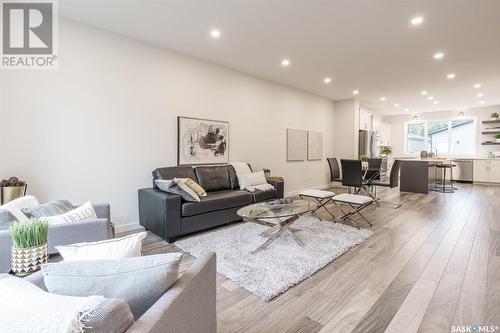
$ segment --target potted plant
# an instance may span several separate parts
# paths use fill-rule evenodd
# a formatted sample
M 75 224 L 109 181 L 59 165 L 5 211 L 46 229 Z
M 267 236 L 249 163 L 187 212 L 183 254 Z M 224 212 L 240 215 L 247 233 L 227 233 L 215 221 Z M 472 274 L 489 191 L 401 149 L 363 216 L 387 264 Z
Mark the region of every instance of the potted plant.
M 390 146 L 382 146 L 381 149 L 381 155 L 386 156 L 390 156 L 392 153 L 392 147 Z
M 266 178 L 270 177 L 271 171 L 271 170 L 267 168 L 263 168 L 263 172 L 264 172 Z
M 48 259 L 48 223 L 46 220 L 36 219 L 13 223 L 9 228 L 9 232 L 11 236 L 13 243 L 11 251 L 11 265 L 13 273 L 17 275 L 24 276 L 32 273 L 40 269 L 43 264 L 47 263 Z
M 496 142 L 499 143 L 500 143 L 500 134 L 496 134 L 498 135 L 495 135 Z
M 364 170 L 368 169 L 369 165 L 368 162 L 368 158 L 369 160 L 368 156 L 364 155 L 361 155 L 360 157 L 362 169 Z
M 490 116 L 491 120 L 499 120 L 499 113 L 495 112 L 493 112 Z
M 3 204 L 18 198 L 25 195 L 27 186 L 25 182 L 20 180 L 16 177 L 9 177 L 11 178 L 0 180 L 0 190 L 1 194 L 0 199 L 0 203 Z

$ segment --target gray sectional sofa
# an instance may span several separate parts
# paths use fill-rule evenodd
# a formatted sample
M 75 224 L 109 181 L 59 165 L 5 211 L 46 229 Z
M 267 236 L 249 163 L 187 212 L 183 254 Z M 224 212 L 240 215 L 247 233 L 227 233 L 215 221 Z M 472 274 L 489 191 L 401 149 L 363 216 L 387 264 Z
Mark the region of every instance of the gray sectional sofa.
M 104 240 L 114 237 L 114 229 L 110 219 L 110 208 L 109 204 L 94 204 L 93 206 L 99 219 L 80 222 L 72 224 L 54 225 L 49 227 L 48 238 L 49 254 L 58 253 L 54 246 L 72 244 L 82 242 L 90 242 Z M 0 273 L 6 273 L 10 271 L 11 267 L 11 252 L 12 240 L 8 231 L 8 226 L 6 222 L 10 220 L 9 213 L 4 209 L 0 209 Z
M 169 167 L 159 168 L 153 171 L 153 184 L 153 188 L 143 188 L 138 191 L 140 224 L 148 230 L 161 237 L 171 243 L 176 241 L 177 237 L 199 231 L 242 220 L 235 212 L 242 207 L 254 203 L 284 197 L 284 182 L 269 182 L 275 186 L 275 190 L 250 192 L 240 190 L 235 170 L 231 165 L 222 165 L 220 166 L 201 166 L 193 167 L 189 166 Z M 203 187 L 207 193 L 207 197 L 201 198 L 201 202 L 184 202 L 179 195 L 170 194 L 159 190 L 154 182 L 157 179 L 172 179 L 175 178 L 191 178 Z

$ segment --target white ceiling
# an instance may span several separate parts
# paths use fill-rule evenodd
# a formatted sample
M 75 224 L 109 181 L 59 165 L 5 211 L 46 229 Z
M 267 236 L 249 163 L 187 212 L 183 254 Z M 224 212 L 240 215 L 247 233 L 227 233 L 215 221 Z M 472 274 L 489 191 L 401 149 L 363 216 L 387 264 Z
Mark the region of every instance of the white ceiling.
M 410 113 L 483 106 L 478 101 L 485 100 L 484 106 L 500 104 L 500 0 L 421 0 L 417 1 L 387 0 L 337 0 L 325 1 L 303 0 L 60 0 L 61 14 L 71 19 L 138 39 L 240 71 L 277 82 L 335 100 L 351 98 L 354 88 L 360 91 L 359 98 L 363 106 L 389 114 L 405 113 L 404 108 L 410 108 Z M 421 14 L 426 20 L 420 27 L 410 26 L 410 18 Z M 425 89 L 441 103 L 437 106 L 419 94 Z M 209 34 L 211 28 L 219 28 L 223 36 L 217 40 L 210 39 Z M 440 61 L 433 60 L 435 51 L 443 51 L 446 56 Z M 282 58 L 289 58 L 293 64 L 287 68 L 280 67 Z M 457 74 L 453 81 L 445 77 L 450 71 Z M 322 82 L 325 77 L 332 77 L 332 82 L 327 85 Z M 475 89 L 471 86 L 479 81 L 483 88 Z M 378 99 L 382 96 L 388 98 L 384 103 Z M 480 92 L 484 94 L 483 99 L 475 96 Z

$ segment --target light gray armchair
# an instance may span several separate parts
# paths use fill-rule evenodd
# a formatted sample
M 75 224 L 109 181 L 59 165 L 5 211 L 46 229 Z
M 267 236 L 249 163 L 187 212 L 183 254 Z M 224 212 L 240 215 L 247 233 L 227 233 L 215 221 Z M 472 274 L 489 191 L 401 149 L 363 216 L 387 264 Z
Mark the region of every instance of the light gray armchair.
M 110 221 L 110 208 L 109 204 L 93 204 L 98 219 L 71 224 L 49 226 L 48 236 L 49 254 L 57 253 L 55 246 L 72 244 L 82 242 L 88 242 L 104 240 L 114 237 L 114 229 L 113 225 Z M 6 273 L 10 271 L 11 267 L 11 251 L 12 241 L 9 233 L 7 229 L 9 227 L 3 221 L 7 221 L 8 212 L 4 209 L 0 209 L 0 273 Z

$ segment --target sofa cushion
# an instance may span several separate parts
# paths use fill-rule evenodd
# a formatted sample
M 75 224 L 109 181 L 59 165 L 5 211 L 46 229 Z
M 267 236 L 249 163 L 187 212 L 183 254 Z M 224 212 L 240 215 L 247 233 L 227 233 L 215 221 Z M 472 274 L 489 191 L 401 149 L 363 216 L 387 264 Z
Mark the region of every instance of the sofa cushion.
M 207 197 L 201 198 L 201 201 L 197 203 L 185 202 L 182 206 L 182 216 L 184 217 L 197 215 L 214 211 L 221 210 L 252 204 L 254 199 L 250 193 L 243 191 L 238 191 L 226 190 L 224 191 L 209 192 Z
M 227 190 L 231 190 L 231 185 L 229 177 L 228 166 L 201 166 L 195 168 L 195 172 L 198 180 L 199 185 L 200 185 L 208 192 L 212 191 Z
M 277 197 L 277 190 L 275 189 L 270 189 L 272 190 L 260 191 L 262 190 L 257 190 L 251 193 L 253 197 L 253 201 L 254 203 L 261 202 L 273 199 Z
M 29 208 L 24 208 L 21 210 L 27 217 L 31 219 L 60 215 L 64 214 L 76 208 L 69 201 L 65 200 L 55 200 L 50 202 L 33 207 Z
M 164 167 L 155 169 L 152 173 L 154 180 L 159 179 L 171 180 L 175 178 L 190 178 L 196 181 L 196 175 L 192 166 L 180 166 L 178 167 Z M 153 183 L 155 189 L 157 186 L 153 180 Z

